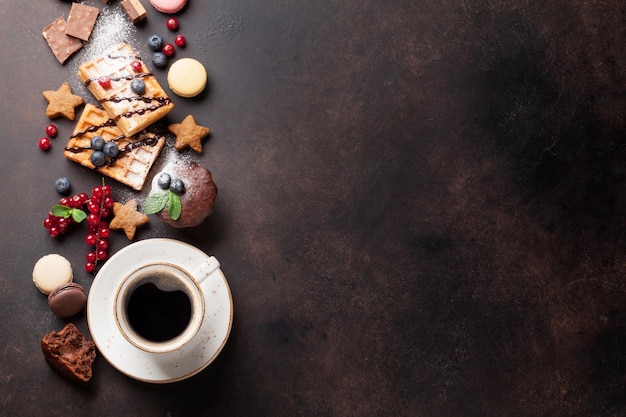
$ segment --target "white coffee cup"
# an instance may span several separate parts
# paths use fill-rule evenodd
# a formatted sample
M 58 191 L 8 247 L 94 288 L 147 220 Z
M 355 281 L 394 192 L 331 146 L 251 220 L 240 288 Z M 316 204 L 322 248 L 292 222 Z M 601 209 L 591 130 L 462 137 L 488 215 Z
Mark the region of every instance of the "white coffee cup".
M 201 264 L 192 271 L 187 271 L 179 266 L 167 263 L 154 263 L 142 265 L 129 273 L 116 288 L 114 306 L 116 323 L 122 335 L 134 346 L 146 352 L 158 354 L 172 352 L 182 348 L 194 339 L 204 319 L 205 305 L 205 294 L 201 283 L 219 267 L 219 262 L 211 256 L 208 261 Z

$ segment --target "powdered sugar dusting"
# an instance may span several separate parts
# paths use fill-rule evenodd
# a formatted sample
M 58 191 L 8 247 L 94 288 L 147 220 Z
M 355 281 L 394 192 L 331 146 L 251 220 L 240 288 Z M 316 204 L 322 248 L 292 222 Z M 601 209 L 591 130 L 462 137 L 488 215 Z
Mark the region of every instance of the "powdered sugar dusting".
M 171 173 L 175 170 L 175 166 L 181 163 L 192 160 L 187 154 L 182 154 L 171 147 L 166 146 L 161 153 L 160 160 L 156 162 L 153 170 L 152 171 L 153 176 L 151 182 L 151 186 L 149 192 L 160 188 L 157 184 L 158 175 L 163 172 Z
M 129 18 L 120 6 L 116 5 L 107 5 L 102 8 L 93 30 L 89 39 L 81 50 L 71 59 L 71 72 L 76 75 L 79 66 L 83 63 L 101 55 L 108 49 L 122 42 L 126 42 L 133 46 L 137 30 Z M 82 89 L 82 83 L 73 78 L 72 88 Z
M 127 42 L 131 44 L 137 30 L 121 7 L 107 6 L 101 12 L 99 18 L 89 41 L 83 49 L 81 61 L 89 60 L 98 56 L 111 47 L 123 42 Z

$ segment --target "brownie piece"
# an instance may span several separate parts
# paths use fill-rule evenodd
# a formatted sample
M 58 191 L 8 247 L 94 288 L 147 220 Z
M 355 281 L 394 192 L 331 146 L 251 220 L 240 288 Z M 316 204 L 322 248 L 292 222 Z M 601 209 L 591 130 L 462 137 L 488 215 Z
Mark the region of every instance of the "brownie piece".
M 92 365 L 96 356 L 96 348 L 94 343 L 86 338 L 74 324 L 69 323 L 59 332 L 52 331 L 44 336 L 41 341 L 41 347 L 45 358 L 49 365 L 66 378 L 75 382 L 88 382 L 92 376 Z

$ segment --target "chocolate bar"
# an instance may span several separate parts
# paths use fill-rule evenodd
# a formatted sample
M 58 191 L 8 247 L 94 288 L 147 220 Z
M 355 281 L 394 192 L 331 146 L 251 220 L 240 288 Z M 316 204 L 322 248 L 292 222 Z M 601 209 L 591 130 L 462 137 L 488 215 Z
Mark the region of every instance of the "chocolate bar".
M 88 41 L 99 13 L 99 9 L 98 8 L 74 2 L 72 5 L 65 30 L 66 35 L 75 37 L 84 41 Z
M 61 16 L 55 20 L 43 29 L 42 34 L 58 61 L 62 64 L 72 55 L 83 47 L 82 41 L 66 34 L 66 20 Z

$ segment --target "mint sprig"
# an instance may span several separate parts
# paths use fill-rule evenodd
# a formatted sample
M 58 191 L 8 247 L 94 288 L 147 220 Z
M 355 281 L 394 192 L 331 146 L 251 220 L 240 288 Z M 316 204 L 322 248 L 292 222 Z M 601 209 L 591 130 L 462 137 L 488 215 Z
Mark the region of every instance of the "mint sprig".
M 87 219 L 87 214 L 82 210 L 77 208 L 73 208 L 66 206 L 60 205 L 56 205 L 52 207 L 51 212 L 54 216 L 66 218 L 72 217 L 73 220 L 78 223 L 82 222 L 86 217 Z
M 177 220 L 180 216 L 182 208 L 180 197 L 175 193 L 170 190 L 162 191 L 157 190 L 150 193 L 144 202 L 143 207 L 144 214 L 154 214 L 160 212 L 167 204 L 168 214 L 172 220 Z

